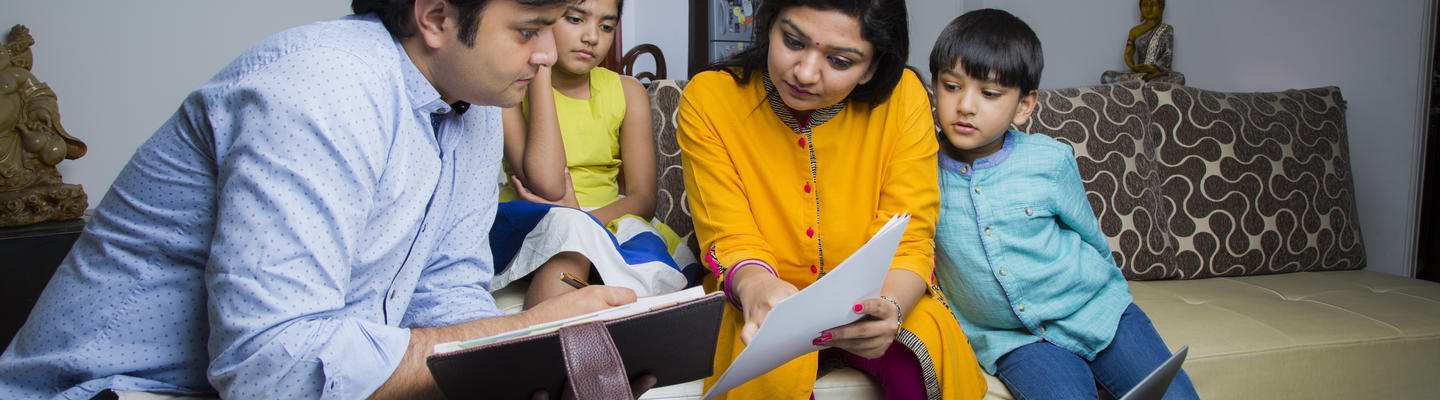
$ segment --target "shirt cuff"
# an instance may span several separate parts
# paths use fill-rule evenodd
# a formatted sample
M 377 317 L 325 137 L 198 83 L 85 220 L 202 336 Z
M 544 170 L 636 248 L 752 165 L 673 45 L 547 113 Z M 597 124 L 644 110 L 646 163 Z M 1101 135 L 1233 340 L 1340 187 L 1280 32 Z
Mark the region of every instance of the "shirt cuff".
M 319 356 L 324 377 L 322 392 L 325 399 L 344 399 L 367 398 L 388 381 L 398 368 L 408 350 L 411 332 L 407 329 L 375 323 L 370 321 L 350 320 L 346 322 L 352 329 L 342 329 L 341 334 L 334 335 Z M 359 349 L 373 349 L 373 351 L 356 351 Z

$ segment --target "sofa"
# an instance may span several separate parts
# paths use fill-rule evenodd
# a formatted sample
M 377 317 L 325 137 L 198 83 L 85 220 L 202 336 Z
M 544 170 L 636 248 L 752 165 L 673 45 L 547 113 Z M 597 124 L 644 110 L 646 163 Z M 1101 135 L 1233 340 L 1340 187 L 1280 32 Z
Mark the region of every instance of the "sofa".
M 1365 270 L 1366 254 L 1355 205 L 1345 118 L 1346 104 L 1338 88 L 1328 87 L 1270 93 L 1221 93 L 1172 84 L 1127 83 L 1040 91 L 1037 111 L 1022 131 L 1044 133 L 1072 145 L 1094 211 L 1138 305 L 1145 310 L 1172 350 L 1188 344 L 1190 351 L 1184 366 L 1202 397 L 1215 399 L 1434 398 L 1440 391 L 1440 284 Z M 677 109 L 685 81 L 659 80 L 648 85 L 655 134 L 659 192 L 656 216 L 695 246 L 675 134 Z M 842 365 L 820 369 L 815 398 L 880 399 L 884 395 L 867 375 Z M 643 399 L 693 399 L 702 395 L 699 381 L 652 389 Z M 1010 399 L 1010 394 L 999 380 L 988 376 L 988 399 Z M 497 296 L 501 304 L 518 310 L 521 286 Z

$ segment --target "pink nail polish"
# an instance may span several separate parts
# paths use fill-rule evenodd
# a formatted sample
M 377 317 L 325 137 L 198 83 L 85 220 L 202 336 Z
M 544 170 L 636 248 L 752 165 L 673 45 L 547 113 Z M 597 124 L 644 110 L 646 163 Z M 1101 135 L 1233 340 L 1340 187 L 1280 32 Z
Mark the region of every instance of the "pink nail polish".
M 829 333 L 826 333 L 821 335 L 820 339 L 822 342 L 826 342 L 832 339 L 833 335 Z
M 855 304 L 853 308 L 854 312 L 860 312 L 863 310 L 863 306 L 860 304 Z
M 813 345 L 818 346 L 824 345 L 825 341 L 821 339 L 816 339 L 812 340 L 812 342 Z

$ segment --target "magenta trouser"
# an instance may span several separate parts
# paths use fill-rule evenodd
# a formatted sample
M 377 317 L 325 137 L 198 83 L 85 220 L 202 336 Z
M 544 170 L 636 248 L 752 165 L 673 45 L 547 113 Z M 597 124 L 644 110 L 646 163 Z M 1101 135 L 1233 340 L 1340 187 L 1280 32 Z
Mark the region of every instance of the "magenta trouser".
M 877 379 L 885 393 L 885 399 L 925 399 L 927 395 L 925 388 L 924 379 L 917 357 L 906 347 L 898 341 L 892 343 L 883 356 L 875 359 L 868 359 L 837 348 L 822 350 L 821 357 L 840 357 L 853 367 L 869 374 Z

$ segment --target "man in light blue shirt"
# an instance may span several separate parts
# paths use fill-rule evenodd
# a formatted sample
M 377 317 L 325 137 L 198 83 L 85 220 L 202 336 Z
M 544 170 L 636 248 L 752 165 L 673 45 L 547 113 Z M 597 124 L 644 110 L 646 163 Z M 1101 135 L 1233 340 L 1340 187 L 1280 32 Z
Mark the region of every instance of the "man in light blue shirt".
M 494 215 L 501 141 L 500 107 L 517 105 L 537 67 L 555 59 L 554 41 L 547 30 L 571 0 L 355 0 L 351 6 L 357 15 L 288 30 L 255 45 L 187 97 L 176 114 L 139 148 L 95 210 L 94 217 L 45 290 L 27 322 L 0 359 L 0 398 L 87 398 L 112 390 L 249 398 L 437 397 L 439 393 L 423 362 L 436 343 L 479 337 L 633 301 L 632 291 L 606 287 L 586 288 L 519 314 L 502 317 L 487 289 L 493 270 L 486 237 Z

